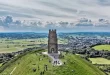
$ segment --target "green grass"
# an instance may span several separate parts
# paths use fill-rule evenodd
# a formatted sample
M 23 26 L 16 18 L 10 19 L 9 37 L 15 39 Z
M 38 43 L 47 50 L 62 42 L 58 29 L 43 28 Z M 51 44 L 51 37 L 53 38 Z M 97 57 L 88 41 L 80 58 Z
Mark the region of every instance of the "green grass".
M 0 39 L 0 53 L 10 53 L 10 52 L 15 52 L 20 50 L 22 50 L 29 47 L 32 47 L 32 46 L 27 46 L 28 44 L 32 44 L 31 42 L 26 41 L 22 39 L 22 40 L 6 40 L 6 39 Z M 35 44 L 33 43 L 33 44 Z M 23 46 L 24 45 L 24 46 Z
M 109 50 L 110 52 L 110 45 L 99 45 L 92 47 L 96 50 Z
M 0 63 L 0 68 L 2 65 L 2 63 Z
M 110 64 L 110 60 L 108 60 L 104 58 L 89 58 L 92 62 L 94 64 Z
M 97 68 L 85 60 L 81 58 L 82 57 L 76 55 L 70 54 L 65 55 L 65 53 L 63 53 L 65 57 L 63 57 L 65 58 L 61 60 L 64 62 L 65 60 L 66 64 L 65 65 L 59 66 L 54 66 L 54 68 L 50 62 L 49 64 L 49 60 L 50 58 L 48 56 L 44 57 L 37 52 L 35 53 L 36 52 L 27 54 L 11 64 L 9 64 L 11 65 L 7 67 L 0 75 L 9 75 L 10 72 L 16 67 L 16 68 L 12 75 L 40 75 L 40 72 L 44 70 L 44 68 L 43 68 L 46 63 L 48 66 L 48 71 L 45 72 L 45 75 L 106 75 Z M 37 70 L 36 72 L 31 71 L 33 70 L 31 69 L 36 68 Z M 44 60 L 39 61 L 39 58 L 41 58 Z M 38 67 L 39 65 L 40 69 L 39 71 L 38 68 Z

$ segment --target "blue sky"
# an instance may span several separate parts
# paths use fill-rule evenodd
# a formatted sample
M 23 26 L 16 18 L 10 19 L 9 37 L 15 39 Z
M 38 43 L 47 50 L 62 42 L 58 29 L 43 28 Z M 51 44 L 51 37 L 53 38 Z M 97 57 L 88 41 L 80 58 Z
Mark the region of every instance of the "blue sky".
M 110 0 L 0 0 L 0 16 L 4 16 L 11 15 L 14 19 L 25 20 L 35 20 L 52 21 L 73 21 L 84 17 L 87 18 L 88 18 L 94 21 L 100 19 L 98 18 L 103 18 L 109 20 L 110 18 Z M 0 27 L 0 30 L 3 31 L 4 29 L 4 27 Z

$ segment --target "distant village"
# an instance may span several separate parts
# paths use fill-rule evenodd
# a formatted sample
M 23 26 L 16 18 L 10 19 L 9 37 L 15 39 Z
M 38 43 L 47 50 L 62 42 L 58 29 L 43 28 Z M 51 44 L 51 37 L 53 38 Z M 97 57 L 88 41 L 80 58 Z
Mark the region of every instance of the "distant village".
M 95 36 L 91 37 L 85 37 L 87 36 L 79 37 L 74 37 L 70 36 L 72 37 L 67 37 L 68 39 L 68 44 L 64 45 L 59 45 L 60 49 L 61 50 L 70 51 L 75 54 L 82 54 L 87 56 L 88 57 L 93 58 L 98 57 L 102 57 L 108 59 L 110 59 L 110 51 L 108 50 L 99 50 L 101 51 L 93 49 L 92 47 L 98 45 L 110 44 L 110 38 L 108 37 L 109 38 L 105 37 L 99 37 L 97 36 L 93 37 Z

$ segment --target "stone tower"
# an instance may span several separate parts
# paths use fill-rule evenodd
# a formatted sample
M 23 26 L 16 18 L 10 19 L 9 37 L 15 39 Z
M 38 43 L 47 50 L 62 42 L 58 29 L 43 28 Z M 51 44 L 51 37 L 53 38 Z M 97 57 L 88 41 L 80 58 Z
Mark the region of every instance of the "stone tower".
M 58 53 L 58 48 L 57 39 L 57 35 L 56 30 L 49 30 L 48 39 L 48 53 Z

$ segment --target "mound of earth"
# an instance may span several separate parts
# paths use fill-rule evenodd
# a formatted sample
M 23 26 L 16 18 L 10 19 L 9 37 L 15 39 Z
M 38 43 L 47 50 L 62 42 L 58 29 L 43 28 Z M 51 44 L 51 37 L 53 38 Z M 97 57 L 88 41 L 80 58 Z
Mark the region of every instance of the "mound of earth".
M 5 70 L 0 73 L 0 75 L 11 75 L 9 74 L 14 75 L 105 75 L 104 73 L 90 63 L 80 57 L 81 56 L 71 54 L 69 53 L 67 54 L 63 52 L 62 54 L 64 55 L 64 59 L 63 57 L 61 60 L 63 64 L 60 66 L 56 66 L 52 65 L 51 60 L 52 62 L 52 59 L 46 55 L 42 54 L 42 51 L 45 51 L 43 50 L 39 51 L 37 51 L 28 53 L 20 58 L 14 62 L 9 64 Z

